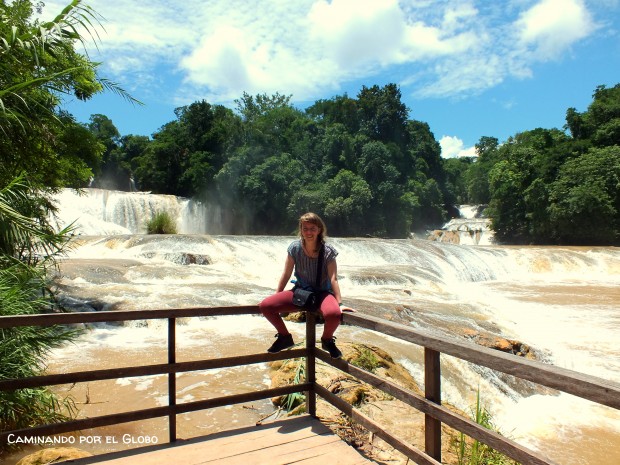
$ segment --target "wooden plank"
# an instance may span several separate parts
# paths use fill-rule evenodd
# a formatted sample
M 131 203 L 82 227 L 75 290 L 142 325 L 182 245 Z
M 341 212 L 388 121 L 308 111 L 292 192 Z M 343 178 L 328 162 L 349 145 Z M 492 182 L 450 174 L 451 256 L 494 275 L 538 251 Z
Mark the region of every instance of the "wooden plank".
M 305 374 L 306 382 L 313 386 L 316 381 L 316 359 L 314 354 L 315 350 L 316 336 L 316 316 L 314 312 L 306 312 L 306 347 Z M 316 416 L 316 394 L 314 390 L 312 390 L 305 392 L 306 398 L 306 412 L 310 415 L 314 417 Z
M 236 448 L 218 449 L 209 449 L 209 457 L 206 461 L 203 453 L 202 463 L 215 463 L 219 465 L 248 464 L 256 464 L 263 463 L 271 465 L 297 463 L 310 460 L 319 460 L 326 464 L 331 454 L 332 458 L 341 456 L 341 451 L 337 450 L 339 444 L 349 448 L 336 436 L 328 436 L 314 435 L 302 439 L 292 440 L 288 439 L 284 442 L 271 443 L 267 438 L 261 443 L 254 443 L 254 448 L 239 453 Z M 246 441 L 245 436 L 242 441 Z M 341 463 L 348 463 L 347 461 Z
M 410 327 L 365 315 L 345 313 L 343 322 L 392 336 L 480 365 L 552 388 L 620 410 L 620 384 L 574 371 L 545 364 L 484 347 L 465 341 L 455 341 L 414 330 Z
M 31 387 L 46 386 L 103 380 L 139 376 L 145 376 L 203 370 L 232 367 L 258 363 L 262 363 L 291 358 L 298 358 L 306 356 L 306 349 L 293 349 L 274 354 L 266 353 L 254 354 L 214 359 L 183 362 L 167 364 L 168 363 L 141 366 L 125 367 L 40 376 L 18 379 L 0 380 L 0 390 L 11 390 Z
M 424 348 L 424 366 L 425 380 L 424 384 L 425 392 L 425 398 L 429 401 L 439 405 L 441 404 L 441 384 L 440 353 L 428 348 Z M 439 462 L 441 462 L 441 422 L 430 414 L 425 414 L 425 452 Z
M 78 459 L 71 462 L 77 465 L 84 465 L 96 463 L 108 465 L 132 465 L 136 463 L 143 465 L 159 465 L 163 463 L 181 463 L 185 465 L 211 464 L 234 465 L 281 465 L 294 463 L 305 465 L 359 465 L 375 463 L 364 458 L 356 450 L 349 446 L 323 424 L 308 415 L 304 415 L 257 426 L 242 428 L 160 446 L 152 446 L 126 451 Z
M 176 318 L 168 318 L 168 364 L 171 365 L 176 363 Z M 168 406 L 174 406 L 177 402 L 176 373 L 168 373 Z M 169 442 L 175 442 L 177 438 L 177 415 L 171 412 L 168 416 Z
M 216 307 L 203 307 L 172 309 L 125 310 L 111 311 L 81 312 L 54 313 L 31 315 L 7 316 L 0 316 L 0 328 L 6 328 L 22 326 L 48 326 L 60 324 L 93 323 L 99 322 L 122 321 L 153 319 L 232 315 L 255 314 L 261 314 L 257 305 L 250 306 Z

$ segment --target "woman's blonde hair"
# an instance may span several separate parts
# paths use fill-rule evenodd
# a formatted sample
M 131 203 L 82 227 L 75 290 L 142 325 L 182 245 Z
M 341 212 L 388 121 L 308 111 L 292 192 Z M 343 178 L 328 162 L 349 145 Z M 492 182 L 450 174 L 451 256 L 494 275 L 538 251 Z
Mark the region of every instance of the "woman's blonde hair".
M 302 227 L 303 223 L 310 223 L 315 225 L 321 229 L 317 239 L 317 250 L 325 241 L 327 234 L 327 228 L 323 220 L 316 213 L 309 212 L 302 215 L 299 219 L 299 226 L 298 224 L 300 239 L 304 242 L 302 231 Z

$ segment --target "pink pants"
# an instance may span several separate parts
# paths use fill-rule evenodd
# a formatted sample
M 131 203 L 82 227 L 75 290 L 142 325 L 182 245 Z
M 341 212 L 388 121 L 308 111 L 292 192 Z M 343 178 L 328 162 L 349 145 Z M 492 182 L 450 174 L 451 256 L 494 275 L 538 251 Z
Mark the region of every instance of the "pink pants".
M 286 290 L 274 294 L 264 299 L 259 305 L 260 310 L 266 318 L 275 328 L 279 334 L 290 334 L 280 314 L 294 312 L 300 310 L 292 303 L 293 295 L 293 290 Z M 337 301 L 333 295 L 326 292 L 321 303 L 319 310 L 325 321 L 322 338 L 326 340 L 332 338 L 341 321 L 341 311 Z

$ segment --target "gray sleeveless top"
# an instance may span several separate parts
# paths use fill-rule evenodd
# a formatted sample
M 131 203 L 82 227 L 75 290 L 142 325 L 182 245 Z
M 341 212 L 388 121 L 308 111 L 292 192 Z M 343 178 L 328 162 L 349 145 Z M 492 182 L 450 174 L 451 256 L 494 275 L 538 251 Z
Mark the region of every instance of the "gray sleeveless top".
M 295 286 L 307 289 L 328 291 L 331 290 L 331 282 L 328 277 L 327 270 L 327 264 L 336 259 L 338 252 L 330 244 L 325 244 L 325 250 L 324 255 L 322 276 L 320 289 L 315 289 L 318 258 L 310 258 L 304 253 L 300 238 L 290 244 L 287 251 L 289 255 L 293 258 L 295 265 L 294 274 L 297 281 Z

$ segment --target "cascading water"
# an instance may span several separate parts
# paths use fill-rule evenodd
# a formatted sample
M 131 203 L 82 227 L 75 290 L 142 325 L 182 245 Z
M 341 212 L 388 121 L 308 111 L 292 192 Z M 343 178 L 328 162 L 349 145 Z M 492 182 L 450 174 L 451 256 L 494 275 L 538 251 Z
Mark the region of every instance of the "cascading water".
M 420 240 L 390 240 L 359 238 L 330 238 L 338 252 L 338 272 L 344 299 L 359 311 L 402 322 L 420 329 L 463 339 L 468 331 L 488 332 L 521 341 L 546 362 L 620 383 L 620 348 L 617 335 L 620 328 L 620 251 L 616 248 L 585 248 L 466 246 Z M 144 213 L 177 204 L 181 224 L 187 214 L 186 200 L 145 194 L 111 193 L 95 189 L 83 205 L 65 191 L 60 198 L 63 221 L 70 222 L 79 216 L 84 227 L 57 279 L 60 300 L 77 311 L 256 304 L 273 291 L 283 267 L 287 246 L 293 237 L 204 235 L 147 236 L 138 234 Z M 450 357 L 442 357 L 442 387 L 445 400 L 467 411 L 479 388 L 493 415 L 496 424 L 515 439 L 546 452 L 562 464 L 599 464 L 620 462 L 620 413 L 567 395 L 552 395 L 523 386 L 490 370 L 480 370 Z M 262 318 L 248 317 L 243 320 L 229 318 L 189 322 L 182 332 L 186 345 L 219 352 L 207 342 L 225 334 L 248 347 L 268 347 L 273 330 Z M 100 327 L 87 336 L 94 357 L 109 347 L 136 340 L 147 346 L 160 344 L 161 328 L 154 323 L 152 327 Z M 338 329 L 339 338 L 366 341 L 387 349 L 422 383 L 421 349 L 380 335 L 346 326 Z M 72 360 L 70 347 L 59 352 L 66 361 L 85 359 L 81 349 Z M 582 452 L 600 449 L 602 441 L 607 441 L 604 454 L 591 456 Z M 295 329 L 298 339 L 303 337 L 303 329 Z
M 158 195 L 138 192 L 111 191 L 103 189 L 89 188 L 82 190 L 81 194 L 71 189 L 63 189 L 55 199 L 59 207 L 58 218 L 58 227 L 63 227 L 73 224 L 76 233 L 85 235 L 98 234 L 110 235 L 119 234 L 140 234 L 146 232 L 146 222 L 152 218 L 156 213 L 166 212 L 175 220 L 178 232 L 182 234 L 202 234 L 206 233 L 207 213 L 206 207 L 200 203 L 192 200 L 169 195 Z
M 458 205 L 459 218 L 454 218 L 442 226 L 442 229 L 433 231 L 428 238 L 433 241 L 472 245 L 489 245 L 494 243 L 494 234 L 491 225 L 490 219 L 483 217 L 484 205 Z

